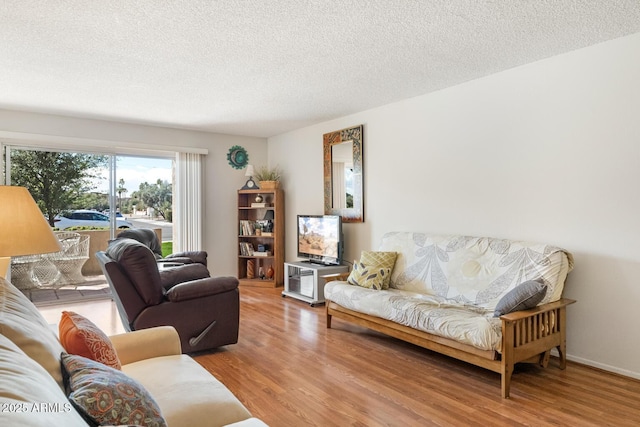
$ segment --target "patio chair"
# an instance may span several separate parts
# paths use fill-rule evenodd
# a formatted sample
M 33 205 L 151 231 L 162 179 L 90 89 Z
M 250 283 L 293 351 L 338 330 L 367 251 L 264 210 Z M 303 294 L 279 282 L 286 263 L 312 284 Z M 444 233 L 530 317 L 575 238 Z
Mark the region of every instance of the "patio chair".
M 30 290 L 48 286 L 56 282 L 60 276 L 59 270 L 48 260 L 39 255 L 27 255 L 23 256 L 11 257 L 11 281 L 14 286 L 21 290 Z
M 13 257 L 11 265 L 12 283 L 21 290 L 28 290 L 38 288 L 55 288 L 67 285 L 77 285 L 86 281 L 81 272 L 82 266 L 89 258 L 89 236 L 73 232 L 61 231 L 55 233 L 63 250 L 54 253 Z
M 79 285 L 86 281 L 81 271 L 83 266 L 89 258 L 89 250 L 90 236 L 76 233 L 62 232 L 55 233 L 61 243 L 63 250 L 55 253 L 42 255 L 43 257 L 50 260 L 58 269 L 60 273 L 60 277 L 53 285 L 53 287 L 60 287 L 66 285 Z

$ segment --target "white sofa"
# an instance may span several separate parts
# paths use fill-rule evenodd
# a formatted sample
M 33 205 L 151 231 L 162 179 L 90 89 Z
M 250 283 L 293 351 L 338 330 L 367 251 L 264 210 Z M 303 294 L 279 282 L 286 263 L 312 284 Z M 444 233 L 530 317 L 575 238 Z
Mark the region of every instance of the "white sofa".
M 63 390 L 60 356 L 64 350 L 55 333 L 31 302 L 16 287 L 0 277 L 0 426 L 87 426 L 86 422 L 70 404 Z M 153 396 L 169 426 L 266 426 L 263 422 L 253 417 L 236 397 L 221 383 L 190 357 L 182 354 L 178 334 L 172 327 L 158 327 L 114 336 L 110 338 L 117 352 L 124 373 L 138 381 Z
M 571 253 L 550 245 L 501 239 L 464 236 L 441 236 L 407 232 L 394 232 L 384 235 L 378 251 L 398 253 L 391 275 L 389 289 L 377 290 L 352 285 L 345 281 L 338 280 L 327 283 L 324 290 L 327 314 L 327 327 L 331 328 L 331 317 L 337 317 L 387 334 L 500 373 L 502 378 L 502 397 L 509 397 L 510 381 L 515 362 L 536 362 L 546 367 L 551 349 L 558 348 L 561 369 L 566 366 L 566 306 L 575 301 L 561 298 L 567 273 L 574 267 Z M 500 301 L 522 283 L 536 280 L 545 285 L 539 295 L 542 299 L 534 309 L 516 311 L 494 317 L 494 312 Z

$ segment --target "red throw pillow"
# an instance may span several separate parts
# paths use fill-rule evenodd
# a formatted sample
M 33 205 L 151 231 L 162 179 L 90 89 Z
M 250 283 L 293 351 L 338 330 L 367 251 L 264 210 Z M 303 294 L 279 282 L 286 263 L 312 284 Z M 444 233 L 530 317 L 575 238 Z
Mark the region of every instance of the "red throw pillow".
M 115 369 L 121 370 L 121 364 L 114 347 L 109 339 L 104 332 L 99 329 L 95 324 L 83 316 L 73 312 L 63 311 L 59 327 L 59 337 L 62 345 L 69 354 L 79 355 L 104 364 Z

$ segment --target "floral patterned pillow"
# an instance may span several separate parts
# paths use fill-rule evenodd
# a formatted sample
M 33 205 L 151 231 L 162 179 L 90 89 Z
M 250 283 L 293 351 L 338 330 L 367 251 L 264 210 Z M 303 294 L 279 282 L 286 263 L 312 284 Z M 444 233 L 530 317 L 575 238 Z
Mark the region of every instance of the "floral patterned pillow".
M 387 268 L 376 266 L 368 266 L 361 262 L 355 261 L 354 262 L 353 268 L 347 280 L 348 283 L 354 285 L 377 290 L 381 290 L 384 289 L 384 282 L 387 280 L 391 273 L 391 268 Z
M 162 416 L 158 404 L 142 385 L 122 372 L 95 361 L 81 356 L 62 353 L 61 362 L 65 387 L 69 400 L 82 416 L 95 425 L 133 425 L 163 427 L 168 425 Z
M 354 277 L 349 277 L 353 280 L 347 280 L 350 284 L 376 289 L 388 289 L 390 284 L 391 274 L 395 264 L 397 256 L 397 252 L 383 251 L 362 251 L 359 262 L 354 262 Z M 355 273 L 361 276 L 366 275 L 367 277 L 362 277 L 356 278 Z M 356 271 L 356 264 L 359 264 L 359 269 Z
M 83 356 L 102 363 L 115 369 L 121 370 L 121 364 L 115 349 L 106 334 L 98 328 L 95 324 L 85 317 L 74 312 L 63 311 L 59 325 L 59 338 L 66 352 L 72 354 Z

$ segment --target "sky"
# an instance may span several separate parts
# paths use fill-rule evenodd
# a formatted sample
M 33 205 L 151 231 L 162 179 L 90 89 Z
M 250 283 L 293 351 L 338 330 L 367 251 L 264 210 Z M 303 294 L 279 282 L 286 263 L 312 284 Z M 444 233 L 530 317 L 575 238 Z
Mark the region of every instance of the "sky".
M 118 156 L 116 167 L 116 180 L 124 179 L 124 186 L 127 190 L 127 195 L 138 190 L 141 183 L 146 182 L 153 184 L 159 179 L 172 183 L 172 159 L 156 158 L 132 157 Z M 99 175 L 103 177 L 98 183 L 97 191 L 108 192 L 108 170 L 101 170 Z

